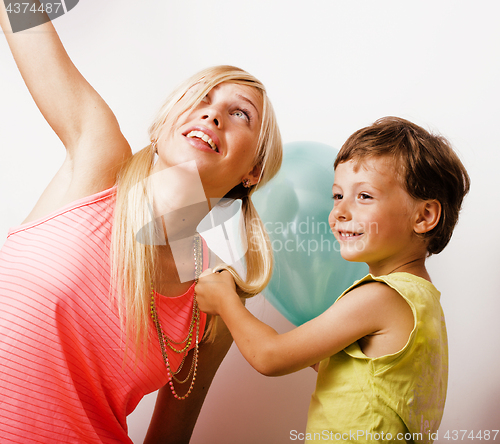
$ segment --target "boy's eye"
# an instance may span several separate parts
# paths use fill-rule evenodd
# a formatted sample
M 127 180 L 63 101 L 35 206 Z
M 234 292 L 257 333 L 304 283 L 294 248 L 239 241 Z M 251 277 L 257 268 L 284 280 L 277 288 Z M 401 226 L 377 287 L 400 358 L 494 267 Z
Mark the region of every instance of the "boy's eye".
M 359 197 L 361 200 L 372 199 L 372 196 L 369 195 L 365 193 L 360 193 Z
M 339 193 L 334 193 L 332 197 L 332 198 L 334 201 L 337 200 L 341 200 L 343 197 L 343 195 Z

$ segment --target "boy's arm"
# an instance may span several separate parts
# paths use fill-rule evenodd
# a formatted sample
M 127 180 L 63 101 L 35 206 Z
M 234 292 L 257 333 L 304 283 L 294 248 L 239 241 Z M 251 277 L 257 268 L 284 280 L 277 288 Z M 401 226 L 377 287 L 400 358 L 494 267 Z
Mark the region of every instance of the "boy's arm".
M 318 317 L 284 334 L 279 334 L 273 329 L 256 318 L 244 307 L 235 291 L 231 275 L 224 273 L 204 275 L 196 287 L 197 299 L 201 310 L 220 315 L 231 332 L 234 340 L 246 360 L 260 373 L 270 376 L 277 376 L 287 374 L 315 364 L 319 361 L 337 353 L 359 339 L 377 336 L 377 348 L 370 348 L 375 354 L 396 352 L 403 348 L 413 327 L 413 315 L 406 301 L 394 290 L 382 283 L 371 283 L 355 288 Z

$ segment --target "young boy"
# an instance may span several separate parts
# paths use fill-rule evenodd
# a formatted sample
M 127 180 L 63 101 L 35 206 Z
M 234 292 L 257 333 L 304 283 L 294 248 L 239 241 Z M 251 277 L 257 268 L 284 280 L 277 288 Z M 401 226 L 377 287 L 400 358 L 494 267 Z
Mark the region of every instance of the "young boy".
M 431 134 L 413 123 L 398 118 L 388 117 L 354 133 L 342 147 L 335 162 L 335 177 L 333 188 L 334 206 L 329 218 L 331 228 L 340 245 L 342 257 L 350 261 L 363 261 L 369 265 L 369 274 L 345 291 L 332 306 L 321 315 L 298 328 L 281 335 L 254 317 L 239 300 L 231 273 L 205 274 L 196 287 L 197 300 L 201 310 L 222 317 L 243 355 L 254 368 L 265 375 L 283 375 L 319 363 L 317 384 L 309 409 L 306 441 L 365 442 L 433 442 L 441 420 L 446 396 L 448 365 L 446 330 L 438 292 L 431 282 L 425 266 L 426 257 L 441 251 L 449 241 L 470 182 L 466 170 L 445 139 Z

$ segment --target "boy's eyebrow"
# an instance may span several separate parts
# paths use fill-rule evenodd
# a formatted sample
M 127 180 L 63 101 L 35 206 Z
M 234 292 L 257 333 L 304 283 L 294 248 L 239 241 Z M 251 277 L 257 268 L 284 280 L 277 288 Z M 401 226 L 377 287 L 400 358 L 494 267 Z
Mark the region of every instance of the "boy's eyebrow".
M 358 186 L 367 184 L 371 186 L 374 186 L 369 182 L 365 181 L 362 181 L 351 184 L 354 186 Z M 339 184 L 334 182 L 332 186 L 332 188 L 336 186 L 339 187 L 341 186 Z
M 383 191 L 381 188 L 372 182 L 364 181 L 362 181 L 355 184 L 357 186 L 368 186 L 377 190 Z
M 365 181 L 361 181 L 353 184 L 351 185 L 354 187 L 358 187 L 367 185 L 374 189 L 380 191 L 384 191 L 379 187 L 370 182 Z M 332 190 L 336 187 L 340 188 L 342 187 L 338 184 L 337 184 L 334 182 L 332 186 Z

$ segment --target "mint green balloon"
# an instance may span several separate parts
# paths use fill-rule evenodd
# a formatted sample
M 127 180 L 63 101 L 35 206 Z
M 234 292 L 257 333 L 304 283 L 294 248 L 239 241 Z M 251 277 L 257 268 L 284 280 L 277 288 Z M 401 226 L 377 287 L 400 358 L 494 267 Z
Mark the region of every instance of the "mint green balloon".
M 300 325 L 317 316 L 331 306 L 342 292 L 356 280 L 364 276 L 368 271 L 366 264 L 349 262 L 341 258 L 339 245 L 329 228 L 328 217 L 333 205 L 331 190 L 334 178 L 333 164 L 338 151 L 331 147 L 321 143 L 304 141 L 285 144 L 282 168 L 277 175 L 268 184 L 253 195 L 253 201 L 268 231 L 274 252 L 275 264 L 272 279 L 263 294 L 280 313 L 296 326 Z

